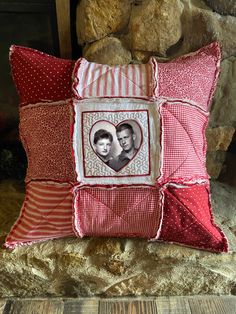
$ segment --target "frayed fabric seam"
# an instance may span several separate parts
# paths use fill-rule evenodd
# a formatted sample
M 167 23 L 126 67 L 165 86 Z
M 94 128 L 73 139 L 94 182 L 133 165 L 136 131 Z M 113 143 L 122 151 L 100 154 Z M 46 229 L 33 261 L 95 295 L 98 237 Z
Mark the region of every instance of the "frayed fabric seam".
M 72 216 L 72 227 L 74 231 L 76 236 L 82 238 L 83 238 L 84 234 L 84 233 L 82 230 L 80 216 L 79 209 L 77 205 L 78 201 L 79 193 L 75 193 L 78 191 L 76 191 L 77 187 L 73 187 L 71 190 L 71 192 L 73 196 L 72 207 L 73 205 Z

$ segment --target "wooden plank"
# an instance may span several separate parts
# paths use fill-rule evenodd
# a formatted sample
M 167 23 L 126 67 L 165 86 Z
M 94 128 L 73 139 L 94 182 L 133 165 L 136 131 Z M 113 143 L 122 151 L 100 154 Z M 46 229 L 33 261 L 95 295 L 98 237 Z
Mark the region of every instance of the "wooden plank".
M 192 313 L 187 298 L 175 297 L 160 297 L 156 299 L 157 314 L 168 314 L 170 313 L 173 314 L 190 314 Z
M 83 314 L 98 314 L 99 301 L 96 299 L 85 299 L 79 300 L 81 299 L 77 299 L 73 300 L 66 300 L 64 303 L 64 310 L 63 314 L 72 314 L 76 313 Z
M 236 314 L 236 297 L 232 296 L 224 296 L 220 297 L 216 296 L 195 296 L 189 297 L 165 297 L 138 299 L 131 298 L 119 299 L 89 299 L 85 298 L 79 299 L 52 299 L 8 299 L 0 300 L 0 314 L 39 314 L 43 313 L 62 314 L 71 314 L 75 313 L 84 314 L 148 314 L 214 314 Z
M 200 314 L 206 314 L 204 313 L 211 314 L 236 314 L 236 298 L 234 297 L 217 297 L 214 296 L 210 297 L 201 297 L 197 298 L 193 297 L 188 300 L 190 308 L 193 314 L 195 313 Z
M 30 299 L 32 300 L 27 300 L 21 299 L 23 300 L 14 300 L 12 304 L 9 312 L 7 313 L 14 314 L 40 314 L 44 313 L 63 314 L 64 304 L 62 300 L 49 300 L 51 299 L 38 300 Z
M 58 29 L 59 43 L 60 51 L 60 55 L 63 59 L 64 58 L 70 59 L 72 54 L 71 38 L 70 17 L 70 0 L 56 0 L 57 23 Z
M 116 313 L 123 314 L 158 314 L 155 301 L 151 300 L 146 301 L 148 300 L 127 301 L 123 301 L 119 300 L 115 301 L 108 299 L 109 300 L 104 299 L 99 302 L 99 314 L 118 314 Z

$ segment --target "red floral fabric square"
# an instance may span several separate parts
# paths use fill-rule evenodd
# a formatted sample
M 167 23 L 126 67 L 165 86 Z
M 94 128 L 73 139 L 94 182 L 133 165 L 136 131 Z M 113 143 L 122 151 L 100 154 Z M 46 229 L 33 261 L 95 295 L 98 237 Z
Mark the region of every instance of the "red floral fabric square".
M 73 118 L 71 113 L 72 109 L 69 101 L 66 102 L 46 103 L 35 106 L 26 106 L 20 109 L 20 133 L 27 155 L 28 163 L 28 167 L 26 179 L 27 182 L 34 179 L 41 180 L 53 180 L 62 182 L 75 181 L 74 163 L 71 148 L 70 130 L 71 128 Z
M 196 52 L 191 53 L 175 59 L 167 63 L 162 63 L 158 64 L 158 83 L 157 96 L 160 97 L 180 99 L 193 103 L 207 112 L 210 108 L 213 91 L 214 93 L 216 82 L 218 77 L 221 54 L 219 44 L 215 42 L 200 49 Z

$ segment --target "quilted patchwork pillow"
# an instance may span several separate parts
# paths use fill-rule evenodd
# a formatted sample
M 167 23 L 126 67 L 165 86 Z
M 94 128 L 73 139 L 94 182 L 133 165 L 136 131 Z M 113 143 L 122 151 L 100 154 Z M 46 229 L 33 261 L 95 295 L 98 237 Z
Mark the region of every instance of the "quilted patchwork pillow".
M 169 62 L 160 64 L 152 57 L 148 63 L 143 65 L 109 66 L 91 63 L 82 58 L 75 62 L 55 58 L 28 48 L 12 46 L 11 59 L 13 76 L 21 98 L 20 113 L 20 133 L 28 158 L 28 169 L 26 179 L 26 195 L 20 216 L 7 237 L 5 245 L 10 248 L 43 240 L 74 235 L 81 237 L 86 236 L 139 237 L 155 241 L 167 241 L 217 252 L 226 252 L 228 248 L 227 240 L 222 231 L 214 224 L 210 202 L 209 178 L 205 168 L 206 146 L 205 131 L 208 120 L 210 103 L 219 72 L 220 50 L 217 43 L 213 43 L 195 52 Z

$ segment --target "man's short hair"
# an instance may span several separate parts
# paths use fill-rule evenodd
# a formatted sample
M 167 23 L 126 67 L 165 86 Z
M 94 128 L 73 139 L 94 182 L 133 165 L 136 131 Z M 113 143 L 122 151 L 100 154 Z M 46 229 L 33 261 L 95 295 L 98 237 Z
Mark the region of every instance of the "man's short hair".
M 103 139 L 105 138 L 110 140 L 111 143 L 113 141 L 113 137 L 111 133 L 106 130 L 102 129 L 101 129 L 97 131 L 96 131 L 94 135 L 94 144 L 95 144 L 99 141 L 97 140 Z
M 116 127 L 116 131 L 117 133 L 122 131 L 126 129 L 129 129 L 132 135 L 133 133 L 134 135 L 134 131 L 133 128 L 130 124 L 126 123 L 122 123 L 124 124 L 121 124 Z

